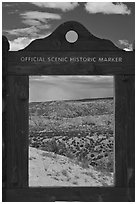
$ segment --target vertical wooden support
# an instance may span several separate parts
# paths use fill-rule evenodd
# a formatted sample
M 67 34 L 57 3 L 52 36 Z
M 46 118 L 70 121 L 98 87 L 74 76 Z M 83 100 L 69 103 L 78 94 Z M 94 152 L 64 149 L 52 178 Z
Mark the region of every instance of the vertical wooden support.
M 28 128 L 29 130 L 28 121 L 28 112 L 29 86 L 29 77 L 27 76 L 8 76 L 8 94 L 7 99 L 8 97 L 7 111 L 8 115 L 7 116 L 7 188 L 16 188 L 27 187 L 28 183 Z
M 134 114 L 135 110 L 135 92 L 134 88 L 135 84 L 135 77 L 134 75 L 130 76 L 118 75 L 120 76 L 115 76 L 115 94 L 116 98 L 115 103 L 115 122 L 116 120 L 115 129 L 115 145 L 116 167 L 116 185 L 117 187 L 126 188 L 127 190 L 127 196 L 129 201 L 134 200 L 134 169 L 135 141 L 134 134 L 135 128 L 135 118 Z
M 7 169 L 6 162 L 6 131 L 6 111 L 7 105 L 6 101 L 7 87 L 6 80 L 7 82 L 7 71 L 8 57 L 9 43 L 6 37 L 4 36 L 2 36 L 2 120 L 3 118 L 2 123 L 2 182 L 3 192 L 2 197 L 3 195 L 3 200 L 5 200 L 5 196 L 6 182 L 6 176 L 7 178 L 6 171 L 6 167 Z

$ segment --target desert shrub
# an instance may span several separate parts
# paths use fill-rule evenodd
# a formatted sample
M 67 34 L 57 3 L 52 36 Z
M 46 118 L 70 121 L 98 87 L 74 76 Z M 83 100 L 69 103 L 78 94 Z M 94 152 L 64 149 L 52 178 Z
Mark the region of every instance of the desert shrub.
M 67 177 L 68 175 L 67 171 L 64 169 L 63 171 L 62 169 L 62 174 Z
M 112 153 L 111 153 L 106 157 L 104 157 L 96 161 L 97 167 L 98 170 L 102 171 L 113 172 L 114 170 L 114 157 Z
M 85 152 L 83 149 L 81 153 L 80 151 L 77 157 L 77 161 L 79 162 L 81 163 L 79 163 L 82 168 L 88 168 L 89 166 L 89 161 L 87 153 L 87 151 L 85 148 Z
M 50 140 L 45 142 L 45 143 L 41 145 L 42 149 L 46 151 L 53 152 L 60 155 L 66 156 L 70 158 L 72 158 L 72 151 L 70 151 L 70 149 L 66 147 L 65 143 L 63 142 L 61 142 L 53 138 L 53 139 Z
M 71 159 L 74 159 L 74 154 L 69 150 L 67 150 L 65 154 L 65 156 Z
M 71 182 L 75 185 L 78 185 L 78 182 L 76 181 Z
M 89 168 L 89 161 L 87 159 L 83 159 L 82 161 L 81 159 L 80 166 L 83 168 Z
M 57 144 L 56 140 L 53 139 L 49 144 L 49 149 L 51 152 L 58 153 L 59 152 L 59 148 Z
M 63 155 L 65 156 L 67 152 L 67 149 L 65 144 L 60 142 L 58 144 L 58 150 L 59 148 L 58 154 Z

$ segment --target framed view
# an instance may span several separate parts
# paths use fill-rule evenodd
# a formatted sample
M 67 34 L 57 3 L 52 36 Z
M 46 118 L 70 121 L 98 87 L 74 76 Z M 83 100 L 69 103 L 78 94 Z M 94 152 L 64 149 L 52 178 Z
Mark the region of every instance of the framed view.
M 3 36 L 3 78 L 5 85 L 5 92 L 3 91 L 4 103 L 6 107 L 3 112 L 3 149 L 4 153 L 3 172 L 4 183 L 3 192 L 3 201 L 65 201 L 134 201 L 134 67 L 134 51 L 127 52 L 115 46 L 111 41 L 97 38 L 91 34 L 84 26 L 77 22 L 71 21 L 61 25 L 49 36 L 45 38 L 32 41 L 28 46 L 21 50 L 17 51 L 8 51 L 8 40 Z M 75 38 L 69 38 L 69 34 L 76 33 Z
M 29 187 L 50 186 L 114 186 L 114 174 L 115 170 L 114 165 L 114 121 L 113 76 L 76 76 L 31 76 L 29 80 L 29 150 Z

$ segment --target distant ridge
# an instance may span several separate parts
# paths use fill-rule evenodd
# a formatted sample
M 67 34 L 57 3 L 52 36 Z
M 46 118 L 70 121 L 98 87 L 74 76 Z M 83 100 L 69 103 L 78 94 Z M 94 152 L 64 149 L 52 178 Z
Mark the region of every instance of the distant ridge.
M 104 98 L 90 98 L 80 99 L 68 100 L 70 99 L 66 100 L 56 100 L 44 101 L 34 102 L 36 101 L 32 102 L 34 101 L 28 103 L 43 103 L 47 102 L 45 103 L 58 102 L 62 102 L 60 101 L 65 102 L 85 102 L 97 100 L 113 100 L 114 97 L 106 97 Z
M 97 100 L 106 100 L 104 99 L 108 100 L 112 100 L 114 98 L 112 97 L 108 97 L 104 98 L 87 98 L 83 99 L 71 100 L 65 100 L 63 101 L 68 101 L 72 102 L 70 101 L 75 102 L 73 101 L 79 102 L 83 102 Z

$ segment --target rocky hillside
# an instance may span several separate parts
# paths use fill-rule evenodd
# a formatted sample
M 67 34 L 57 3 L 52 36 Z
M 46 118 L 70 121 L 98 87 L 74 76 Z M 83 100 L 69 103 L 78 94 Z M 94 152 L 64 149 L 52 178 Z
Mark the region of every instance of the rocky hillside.
M 113 114 L 113 99 L 111 98 L 108 98 L 104 99 L 91 99 L 75 100 L 57 101 L 37 102 L 31 102 L 29 105 L 30 115 L 33 116 L 44 116 L 47 118 L 55 119 L 66 118 L 71 118 L 82 117 L 91 115 L 92 116 L 96 115 L 109 114 Z
M 29 119 L 30 130 L 29 139 L 30 147 L 33 147 L 43 151 L 52 153 L 58 155 L 63 156 L 76 162 L 81 163 L 82 167 L 87 169 L 90 167 L 94 167 L 97 171 L 109 174 L 114 172 L 114 138 L 113 131 L 114 127 L 113 108 L 113 101 L 112 97 L 107 99 L 94 99 L 70 101 L 61 101 L 39 102 L 30 103 L 29 110 Z

